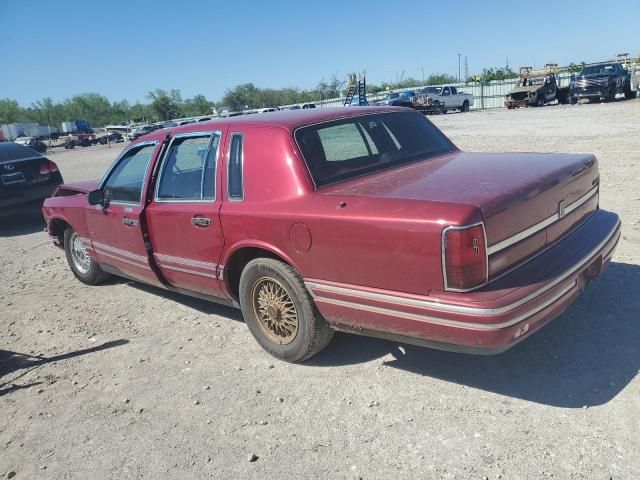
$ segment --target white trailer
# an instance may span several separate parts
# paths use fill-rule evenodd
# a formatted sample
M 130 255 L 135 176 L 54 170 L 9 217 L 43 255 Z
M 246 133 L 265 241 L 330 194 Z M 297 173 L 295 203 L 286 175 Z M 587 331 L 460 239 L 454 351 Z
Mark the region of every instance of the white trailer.
M 25 135 L 35 137 L 50 137 L 52 133 L 57 133 L 58 129 L 54 127 L 48 126 L 42 126 L 38 126 L 25 128 Z
M 0 127 L 3 132 L 5 140 L 13 140 L 19 137 L 29 135 L 24 131 L 29 128 L 37 127 L 39 123 L 14 123 L 10 124 L 5 124 Z
M 65 133 L 76 133 L 78 130 L 77 126 L 75 121 L 69 121 L 65 122 L 62 122 L 61 126 L 62 128 L 62 132 Z

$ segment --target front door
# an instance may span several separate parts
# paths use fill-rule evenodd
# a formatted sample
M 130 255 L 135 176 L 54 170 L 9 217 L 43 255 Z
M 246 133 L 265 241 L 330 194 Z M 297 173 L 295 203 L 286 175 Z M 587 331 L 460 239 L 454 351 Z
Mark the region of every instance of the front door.
M 217 166 L 217 161 L 221 131 L 200 131 L 177 135 L 172 140 L 162 160 L 153 200 L 146 208 L 146 218 L 155 261 L 165 279 L 173 286 L 217 297 L 223 297 L 221 283 L 218 279 L 218 263 L 224 243 L 219 214 L 221 199 L 217 193 L 220 175 Z
M 158 149 L 158 141 L 137 144 L 126 150 L 116 161 L 101 184 L 101 188 L 106 201 L 104 205 L 89 205 L 86 217 L 92 247 L 99 263 L 114 267 L 126 275 L 153 284 L 159 284 L 157 277 L 150 267 L 140 224 L 141 215 L 143 208 L 142 196 L 145 186 L 147 170 Z

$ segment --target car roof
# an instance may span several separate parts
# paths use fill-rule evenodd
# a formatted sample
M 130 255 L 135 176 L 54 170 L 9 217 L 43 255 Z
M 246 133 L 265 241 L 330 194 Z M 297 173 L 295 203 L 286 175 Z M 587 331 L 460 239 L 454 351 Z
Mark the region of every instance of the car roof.
M 45 157 L 31 148 L 12 142 L 0 142 L 0 163 L 41 158 Z
M 408 109 L 401 107 L 370 107 L 355 109 L 351 107 L 338 107 L 307 109 L 286 110 L 220 118 L 207 121 L 167 128 L 155 131 L 139 138 L 134 143 L 160 139 L 169 132 L 173 135 L 200 131 L 209 126 L 221 129 L 228 127 L 253 125 L 260 126 L 270 126 L 291 131 L 303 126 L 351 117 L 380 113 L 385 113 L 397 111 L 407 111 Z

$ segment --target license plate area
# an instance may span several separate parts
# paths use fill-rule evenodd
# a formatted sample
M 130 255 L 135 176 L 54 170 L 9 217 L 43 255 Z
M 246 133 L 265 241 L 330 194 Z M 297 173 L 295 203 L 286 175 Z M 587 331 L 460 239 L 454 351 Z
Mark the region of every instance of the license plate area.
M 8 185 L 20 183 L 24 183 L 25 182 L 25 178 L 23 173 L 21 172 L 14 172 L 16 173 L 5 174 L 1 176 L 1 180 L 4 186 Z

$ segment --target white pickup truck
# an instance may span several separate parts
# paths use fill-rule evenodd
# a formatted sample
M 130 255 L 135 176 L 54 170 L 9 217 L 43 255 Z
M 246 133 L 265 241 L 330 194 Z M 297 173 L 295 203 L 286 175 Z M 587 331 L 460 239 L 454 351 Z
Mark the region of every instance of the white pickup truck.
M 438 108 L 445 113 L 450 110 L 459 110 L 463 112 L 468 112 L 474 101 L 472 94 L 460 92 L 456 86 L 434 86 L 426 87 L 418 91 L 413 104 L 418 108 L 424 106 L 435 107 L 434 110 Z

